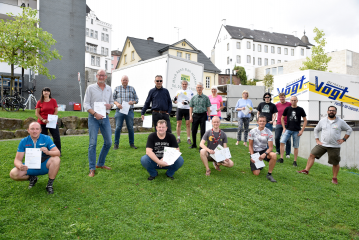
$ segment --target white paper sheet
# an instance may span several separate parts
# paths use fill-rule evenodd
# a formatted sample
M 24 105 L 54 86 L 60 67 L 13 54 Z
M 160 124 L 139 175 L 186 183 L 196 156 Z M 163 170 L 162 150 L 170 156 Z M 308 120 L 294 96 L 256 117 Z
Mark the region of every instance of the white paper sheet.
M 56 115 L 48 114 L 48 119 L 46 120 L 50 121 L 46 124 L 47 129 L 48 128 L 56 129 L 57 121 L 58 119 L 58 115 Z
M 105 119 L 106 117 L 106 105 L 105 107 L 106 102 L 94 102 L 94 111 L 99 114 L 101 114 Z
M 231 158 L 231 154 L 230 153 L 229 148 L 224 148 L 223 146 L 219 145 L 218 145 L 215 150 L 214 149 L 215 154 L 210 154 L 211 157 L 217 162 L 221 162 L 225 160 L 226 159 L 227 159 Z
M 251 155 L 251 159 L 255 161 L 255 163 L 254 163 L 257 169 L 265 167 L 265 163 L 263 161 L 259 160 L 260 155 L 257 151 L 257 153 Z
M 127 102 L 122 102 L 121 106 L 122 104 L 122 109 L 120 109 L 120 113 L 122 113 L 126 115 L 128 115 L 128 114 L 130 107 L 129 103 Z
M 42 150 L 41 152 L 40 148 L 26 148 L 25 151 L 25 166 L 26 166 L 30 169 L 41 169 L 41 158 Z
M 206 131 L 211 130 L 213 128 L 212 124 L 212 120 L 208 121 L 207 119 L 206 124 Z
M 215 110 L 217 110 L 217 104 L 212 104 L 210 108 L 211 112 L 210 114 L 212 115 L 216 115 L 219 113 Z
M 189 97 L 187 96 L 183 93 L 182 93 L 180 94 L 179 94 L 177 98 L 177 102 L 180 102 L 181 103 L 185 100 L 189 100 Z
M 169 165 L 173 165 L 177 159 L 181 156 L 182 153 L 180 152 L 175 148 L 168 147 L 164 147 L 164 151 L 163 160 L 164 161 Z
M 152 115 L 148 116 L 144 116 L 143 125 L 144 128 L 152 128 Z
M 254 109 L 248 104 L 246 105 L 244 110 L 242 110 L 243 114 L 248 115 L 246 114 L 250 114 L 248 113 Z

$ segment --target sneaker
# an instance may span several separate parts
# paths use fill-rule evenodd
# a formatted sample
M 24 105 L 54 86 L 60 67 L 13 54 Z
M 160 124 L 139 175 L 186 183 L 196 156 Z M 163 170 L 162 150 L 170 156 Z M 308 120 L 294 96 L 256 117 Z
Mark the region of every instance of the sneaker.
M 290 155 L 286 155 L 286 158 L 290 158 Z
M 337 178 L 332 178 L 332 183 L 334 184 L 338 184 Z
M 285 161 L 281 158 L 276 161 L 278 163 L 283 163 Z
M 178 137 L 177 140 L 178 145 L 181 141 Z
M 272 177 L 274 176 L 268 174 L 267 173 L 266 178 L 272 182 L 278 182 Z
M 119 145 L 118 144 L 114 144 L 114 148 L 112 149 L 116 150 L 119 149 Z
M 213 165 L 217 171 L 221 171 L 220 166 L 215 162 L 213 162 Z
M 298 166 L 296 161 L 294 161 L 293 164 L 294 167 L 297 167 Z
M 132 148 L 137 149 L 137 147 L 133 144 L 129 146 Z
M 280 155 L 280 153 L 278 152 L 276 152 L 276 155 Z
M 53 194 L 54 193 L 53 186 L 47 186 L 46 189 L 48 193 L 49 194 Z
M 297 171 L 297 173 L 302 173 L 307 175 L 310 173 L 305 169 L 304 169 L 300 171 Z
M 171 177 L 166 174 L 166 176 L 172 180 L 174 180 L 174 177 L 173 176 Z
M 154 180 L 156 178 L 152 176 L 149 176 L 148 179 L 150 181 Z
M 36 184 L 38 179 L 37 176 L 30 176 L 29 179 L 29 187 L 28 188 L 30 189 Z
M 190 139 L 187 139 L 187 143 L 189 144 L 193 144 L 192 143 Z

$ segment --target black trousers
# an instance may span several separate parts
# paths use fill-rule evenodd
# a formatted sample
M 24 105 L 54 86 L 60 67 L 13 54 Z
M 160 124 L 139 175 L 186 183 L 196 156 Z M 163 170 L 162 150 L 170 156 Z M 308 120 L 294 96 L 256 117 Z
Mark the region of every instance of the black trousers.
M 53 141 L 56 146 L 59 150 L 61 153 L 61 143 L 59 130 L 58 125 L 56 125 L 56 129 L 48 128 L 47 129 L 46 124 L 41 124 L 42 131 L 41 133 L 45 135 L 48 135 L 48 130 L 49 130 L 53 138 Z
M 155 129 L 155 133 L 156 131 L 157 122 L 160 120 L 165 120 L 167 123 L 167 128 L 168 128 L 166 132 L 171 133 L 172 133 L 171 128 L 170 118 L 169 114 L 156 112 L 152 112 L 152 118 Z
M 207 117 L 207 112 L 203 112 L 205 113 L 193 113 L 192 120 L 193 118 L 192 127 L 192 140 L 193 144 L 192 145 L 193 147 L 197 147 L 196 141 L 196 137 L 198 129 L 199 124 L 200 125 L 201 131 L 201 140 L 204 134 L 205 134 Z

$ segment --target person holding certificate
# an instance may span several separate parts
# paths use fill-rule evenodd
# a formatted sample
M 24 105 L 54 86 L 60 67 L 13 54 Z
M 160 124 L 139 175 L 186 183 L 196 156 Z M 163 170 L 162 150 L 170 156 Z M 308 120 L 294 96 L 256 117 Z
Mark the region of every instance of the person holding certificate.
M 266 176 L 269 181 L 274 182 L 278 182 L 272 177 L 272 172 L 276 163 L 276 154 L 272 152 L 273 146 L 273 136 L 272 131 L 265 127 L 267 121 L 266 116 L 260 115 L 258 118 L 258 127 L 252 129 L 249 133 L 249 150 L 251 155 L 250 160 L 250 164 L 251 170 L 254 175 L 259 175 L 263 167 L 257 168 L 255 162 L 258 161 L 265 161 L 269 162 L 269 166 L 268 173 Z M 258 159 L 253 159 L 253 156 L 258 155 L 255 153 L 260 153 Z M 268 144 L 268 149 L 267 147 Z
M 211 115 L 210 113 L 211 120 L 214 116 L 218 116 L 220 120 L 221 118 L 221 109 L 222 111 L 224 107 L 223 102 L 222 96 L 217 94 L 218 90 L 217 86 L 213 85 L 211 88 L 211 93 L 213 94 L 209 96 L 209 97 L 211 104 Z
M 147 141 L 146 148 L 146 154 L 141 159 L 141 163 L 143 167 L 147 170 L 150 175 L 147 180 L 151 181 L 154 180 L 158 173 L 156 169 L 167 169 L 166 176 L 172 180 L 174 179 L 173 174 L 184 164 L 184 160 L 181 155 L 176 159 L 172 165 L 167 163 L 164 158 L 164 152 L 165 148 L 174 148 L 179 151 L 178 142 L 177 144 L 176 137 L 171 133 L 167 132 L 167 120 L 157 120 L 156 132 L 150 134 Z
M 133 105 L 139 102 L 139 100 L 135 90 L 132 86 L 128 86 L 129 79 L 125 74 L 121 80 L 122 85 L 116 87 L 113 94 L 114 103 L 117 107 L 115 115 L 116 126 L 115 135 L 115 139 L 114 148 L 115 150 L 119 148 L 119 144 L 121 132 L 124 120 L 126 120 L 126 123 L 128 131 L 129 139 L 129 143 L 131 148 L 138 149 L 134 144 L 134 131 L 133 127 L 134 121 L 134 116 Z
M 253 110 L 253 105 L 252 100 L 248 99 L 249 95 L 248 91 L 244 90 L 242 93 L 242 99 L 238 100 L 235 108 L 238 113 L 238 125 L 237 140 L 236 145 L 238 145 L 241 140 L 242 133 L 244 130 L 243 138 L 244 136 L 244 141 L 243 145 L 247 147 L 247 141 L 249 129 L 249 125 L 251 114 L 250 106 Z
M 222 165 L 229 168 L 233 167 L 234 164 L 232 160 L 228 158 L 221 162 L 218 162 L 213 159 L 210 155 L 211 154 L 215 154 L 214 150 L 216 149 L 218 145 L 220 145 L 227 149 L 227 137 L 225 133 L 221 130 L 219 129 L 220 123 L 220 119 L 217 115 L 212 118 L 212 122 L 213 128 L 210 130 L 206 131 L 200 143 L 200 147 L 202 148 L 200 151 L 200 156 L 203 163 L 206 169 L 206 173 L 205 174 L 206 176 L 210 176 L 211 172 L 210 167 L 209 169 L 208 161 L 212 161 L 214 166 L 217 171 L 221 171 L 220 166 Z M 207 146 L 204 145 L 207 140 Z
M 48 132 L 49 130 L 53 138 L 53 140 L 56 146 L 59 150 L 61 153 L 61 143 L 59 130 L 58 125 L 56 120 L 56 124 L 54 128 L 48 126 L 49 121 L 48 116 L 51 115 L 57 115 L 58 111 L 58 106 L 56 100 L 51 96 L 51 92 L 50 88 L 46 87 L 43 87 L 41 95 L 41 99 L 37 102 L 35 114 L 38 118 L 37 122 L 40 123 L 42 131 L 41 133 L 48 136 Z
M 112 145 L 112 132 L 110 122 L 108 116 L 113 105 L 114 101 L 113 102 L 112 90 L 110 86 L 106 85 L 106 80 L 107 76 L 105 70 L 101 69 L 97 73 L 97 83 L 88 86 L 85 93 L 84 102 L 84 108 L 88 113 L 89 146 L 88 151 L 89 168 L 90 170 L 89 177 L 94 177 L 96 168 L 111 170 L 111 168 L 105 165 L 106 157 Z M 104 142 L 96 165 L 96 154 L 97 138 L 99 129 L 100 129 Z
M 16 181 L 29 181 L 29 189 L 35 186 L 38 179 L 36 176 L 48 174 L 49 178 L 46 188 L 48 194 L 54 194 L 53 184 L 60 167 L 60 152 L 49 136 L 41 134 L 41 125 L 37 122 L 32 122 L 27 129 L 29 136 L 22 139 L 18 147 L 14 162 L 15 167 L 10 172 L 10 177 Z M 25 155 L 25 163 L 22 162 Z

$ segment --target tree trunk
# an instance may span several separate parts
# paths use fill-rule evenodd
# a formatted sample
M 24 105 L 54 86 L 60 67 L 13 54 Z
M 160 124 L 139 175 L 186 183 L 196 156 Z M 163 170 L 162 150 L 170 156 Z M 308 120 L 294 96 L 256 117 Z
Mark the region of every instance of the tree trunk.
M 10 94 L 12 97 L 13 93 L 14 79 L 14 64 L 11 64 L 11 71 L 10 86 Z

